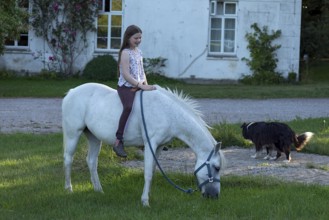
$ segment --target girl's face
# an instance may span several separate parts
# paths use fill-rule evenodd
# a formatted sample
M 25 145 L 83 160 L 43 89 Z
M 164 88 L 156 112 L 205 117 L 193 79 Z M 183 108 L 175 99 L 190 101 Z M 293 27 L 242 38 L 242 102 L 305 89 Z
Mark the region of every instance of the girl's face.
M 137 33 L 133 35 L 129 38 L 129 42 L 130 48 L 135 49 L 133 48 L 138 47 L 141 42 L 142 35 L 141 33 Z

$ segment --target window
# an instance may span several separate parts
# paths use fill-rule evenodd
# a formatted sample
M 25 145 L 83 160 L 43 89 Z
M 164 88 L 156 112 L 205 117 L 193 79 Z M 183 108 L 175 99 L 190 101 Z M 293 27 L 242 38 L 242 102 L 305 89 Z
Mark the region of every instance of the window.
M 237 11 L 237 3 L 223 0 L 216 0 L 210 2 L 210 11 L 209 46 L 210 44 L 209 51 L 209 55 L 234 55 L 236 51 L 236 33 Z
M 117 50 L 120 48 L 122 36 L 122 0 L 99 0 L 98 9 L 99 7 L 99 13 L 97 21 L 96 48 L 98 50 Z
M 18 49 L 16 48 L 21 48 L 23 49 L 28 48 L 29 44 L 29 36 L 28 31 L 23 31 L 25 32 L 21 32 L 19 38 L 16 40 L 6 39 L 5 42 L 5 47 L 8 48 L 13 48 Z M 22 1 L 18 1 L 18 7 L 24 10 L 28 11 L 29 7 L 29 1 L 27 0 L 20 0 Z M 28 24 L 28 21 L 27 22 Z

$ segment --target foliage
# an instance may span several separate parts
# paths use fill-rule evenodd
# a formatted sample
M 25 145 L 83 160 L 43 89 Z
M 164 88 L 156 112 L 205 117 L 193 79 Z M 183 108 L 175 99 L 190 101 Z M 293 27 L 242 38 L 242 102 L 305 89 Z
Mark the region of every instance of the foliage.
M 103 81 L 112 80 L 116 80 L 117 78 L 117 61 L 110 55 L 102 55 L 104 56 L 99 56 L 95 58 L 88 62 L 88 63 L 83 71 L 82 76 L 83 78 L 97 80 L 105 80 Z
M 225 122 L 213 126 L 211 130 L 210 130 L 213 136 L 217 141 L 221 141 L 223 147 L 232 146 L 242 146 L 247 147 L 251 146 L 251 143 L 243 138 L 241 134 L 241 131 L 240 124 L 229 124 Z
M 165 63 L 167 60 L 166 58 L 158 57 L 156 58 L 143 58 L 144 70 L 146 74 L 156 74 L 163 75 L 162 68 L 165 67 Z
M 248 84 L 278 84 L 283 81 L 283 77 L 278 73 L 275 70 L 277 66 L 278 59 L 277 59 L 275 51 L 281 47 L 281 45 L 272 45 L 273 41 L 281 36 L 281 30 L 273 31 L 270 35 L 268 32 L 268 27 L 264 26 L 261 30 L 258 26 L 256 22 L 250 26 L 254 30 L 253 33 L 247 33 L 245 36 L 248 42 L 248 48 L 250 52 L 250 58 L 242 58 L 242 60 L 246 62 L 252 72 L 252 76 L 243 76 L 241 82 Z
M 12 71 L 11 71 L 4 70 L 0 71 L 0 79 L 12 79 L 17 77 L 17 74 L 16 73 Z
M 288 74 L 288 78 L 287 79 L 289 83 L 296 83 L 297 77 L 297 73 L 293 72 L 289 72 Z
M 52 53 L 51 59 L 53 65 L 58 67 L 57 71 L 61 72 L 68 76 L 73 74 L 73 65 L 76 59 L 88 45 L 87 37 L 87 33 L 91 31 L 95 31 L 95 20 L 97 16 L 97 2 L 99 1 L 93 0 L 32 0 L 32 16 L 31 24 L 37 36 L 43 37 Z
M 25 11 L 20 9 L 19 7 L 22 3 L 23 5 L 23 0 L 14 1 L 12 0 L 0 0 L 0 55 L 3 54 L 5 41 L 7 39 L 16 39 L 18 38 L 20 33 L 22 32 L 26 32 L 28 27 L 27 23 L 28 13 Z
M 303 0 L 302 14 L 301 37 L 301 58 L 304 54 L 308 54 L 311 59 L 328 58 L 329 56 L 329 4 L 329 0 Z

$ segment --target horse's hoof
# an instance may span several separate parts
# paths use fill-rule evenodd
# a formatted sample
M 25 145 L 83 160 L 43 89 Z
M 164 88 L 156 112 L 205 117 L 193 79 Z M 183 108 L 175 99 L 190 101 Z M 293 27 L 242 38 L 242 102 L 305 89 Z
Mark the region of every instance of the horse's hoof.
M 145 200 L 143 201 L 142 202 L 143 206 L 146 207 L 150 207 L 149 203 L 150 202 Z
M 104 193 L 102 187 L 98 187 L 94 188 L 94 191 L 97 192 Z
M 73 191 L 72 187 L 65 187 L 65 191 L 70 192 L 68 193 L 73 193 Z

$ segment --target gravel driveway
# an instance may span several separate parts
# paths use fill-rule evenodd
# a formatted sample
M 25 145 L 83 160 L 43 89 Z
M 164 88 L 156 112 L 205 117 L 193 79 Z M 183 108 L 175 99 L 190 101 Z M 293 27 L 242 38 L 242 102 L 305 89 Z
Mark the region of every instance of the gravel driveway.
M 271 120 L 288 121 L 297 118 L 329 117 L 329 99 L 280 99 L 258 100 L 242 100 L 220 99 L 198 99 L 200 106 L 200 110 L 203 112 L 205 121 L 210 124 L 225 122 L 231 123 L 267 120 Z M 17 98 L 13 99 L 0 99 L 0 133 L 18 132 L 39 133 L 61 132 L 61 105 L 62 99 L 56 98 L 51 99 L 33 98 Z
M 204 113 L 206 122 L 212 124 L 223 122 L 231 123 L 267 120 L 271 120 L 288 121 L 297 118 L 304 118 L 325 117 L 329 117 L 329 99 L 282 99 L 260 100 L 241 100 L 219 99 L 199 99 L 200 106 L 200 110 Z M 329 157 L 317 155 L 292 152 L 292 162 L 287 163 L 282 160 L 274 161 L 269 161 L 261 159 L 253 159 L 249 157 L 254 153 L 254 149 L 243 149 L 239 147 L 234 146 L 223 149 L 227 161 L 227 169 L 223 171 L 223 175 L 253 175 L 272 176 L 289 181 L 297 181 L 305 183 L 315 183 L 325 185 L 329 185 Z M 0 133 L 22 132 L 33 133 L 44 133 L 61 132 L 61 105 L 62 99 L 17 98 L 13 99 L 0 99 Z M 162 153 L 160 157 L 160 163 L 166 171 L 185 172 L 192 173 L 194 168 L 195 158 L 193 152 L 189 149 L 181 148 L 183 149 L 171 149 Z M 143 169 L 143 161 L 123 161 L 124 166 Z

